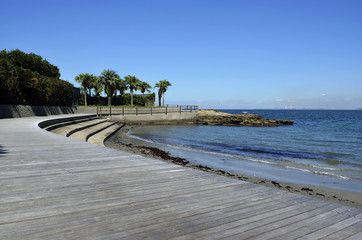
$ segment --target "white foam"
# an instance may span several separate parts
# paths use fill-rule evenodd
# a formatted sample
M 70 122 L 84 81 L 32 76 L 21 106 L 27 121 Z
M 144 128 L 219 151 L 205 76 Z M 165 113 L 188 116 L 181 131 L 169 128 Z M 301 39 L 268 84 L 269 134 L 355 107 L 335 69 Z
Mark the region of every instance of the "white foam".
M 311 173 L 313 172 L 307 169 L 298 168 L 290 166 L 286 166 L 287 169 L 289 169 L 305 172 Z
M 347 177 L 332 173 L 328 172 L 314 171 L 312 172 L 316 174 L 317 174 L 330 176 L 337 177 L 339 178 L 348 180 L 352 178 Z

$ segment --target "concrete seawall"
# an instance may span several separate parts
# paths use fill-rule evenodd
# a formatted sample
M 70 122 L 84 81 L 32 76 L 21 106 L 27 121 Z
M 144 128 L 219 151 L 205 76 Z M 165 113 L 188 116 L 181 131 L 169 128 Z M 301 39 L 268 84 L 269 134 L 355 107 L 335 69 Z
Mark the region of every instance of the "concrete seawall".
M 118 108 L 118 114 L 113 114 L 109 117 L 111 121 L 121 121 L 127 123 L 157 123 L 164 123 L 171 122 L 169 123 L 180 122 L 194 122 L 197 116 L 197 112 L 168 112 L 167 114 L 163 113 L 157 113 L 157 111 L 165 111 L 164 108 L 155 108 L 154 114 L 150 114 L 148 108 L 139 108 L 137 111 L 140 113 L 136 115 L 136 108 L 126 108 L 125 112 L 128 112 L 124 116 L 120 114 L 120 110 Z M 72 107 L 50 106 L 42 106 L 20 105 L 0 105 L 0 119 L 11 118 L 19 118 L 39 116 L 45 116 L 65 114 L 97 114 L 97 107 Z M 109 112 L 107 107 L 104 107 L 102 113 L 103 117 L 107 118 L 106 116 Z M 117 112 L 116 108 L 112 109 L 112 111 Z
M 97 107 L 79 107 L 57 106 L 43 106 L 21 105 L 12 105 L 0 104 L 0 119 L 9 118 L 21 118 L 25 117 L 44 116 L 56 115 L 65 114 L 74 114 L 79 113 L 92 114 L 96 114 L 97 110 Z
M 117 121 L 125 123 L 138 123 L 140 124 L 145 123 L 150 124 L 155 123 L 160 124 L 165 123 L 163 124 L 178 122 L 186 123 L 187 122 L 193 122 L 195 121 L 197 117 L 197 113 L 195 112 L 183 112 L 179 113 L 157 114 L 149 115 L 151 114 L 133 115 L 113 115 L 110 117 L 110 121 Z
M 76 107 L 51 106 L 41 106 L 21 105 L 0 105 L 0 119 L 9 118 L 21 118 L 25 117 L 42 116 L 56 115 L 63 114 L 71 114 L 78 113 L 78 108 Z

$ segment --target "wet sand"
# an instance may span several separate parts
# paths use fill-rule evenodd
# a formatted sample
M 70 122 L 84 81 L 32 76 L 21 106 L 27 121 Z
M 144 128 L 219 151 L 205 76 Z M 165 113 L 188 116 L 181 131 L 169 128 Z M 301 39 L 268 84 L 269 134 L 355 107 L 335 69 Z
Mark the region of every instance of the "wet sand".
M 269 187 L 285 190 L 294 193 L 305 195 L 348 206 L 362 209 L 362 194 L 346 191 L 337 190 L 318 186 L 278 182 L 234 173 L 218 169 L 213 169 L 209 167 L 190 163 L 187 159 L 172 156 L 167 152 L 157 148 L 143 145 L 136 145 L 130 142 L 130 138 L 126 136 L 127 132 L 132 127 L 128 125 L 122 128 L 105 142 L 105 146 L 108 147 L 124 151 L 169 162 L 186 167 L 188 167 L 228 177 L 256 184 L 260 184 Z

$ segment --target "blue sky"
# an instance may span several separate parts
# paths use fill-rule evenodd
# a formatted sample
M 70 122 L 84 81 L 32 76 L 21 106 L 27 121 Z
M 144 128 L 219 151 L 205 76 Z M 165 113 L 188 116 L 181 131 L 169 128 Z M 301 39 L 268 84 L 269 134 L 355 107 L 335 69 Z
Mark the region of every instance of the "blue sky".
M 50 0 L 38 1 L 0 0 L 1 11 L 0 20 L 0 48 L 9 50 L 18 48 L 23 51 L 36 53 L 60 68 L 61 78 L 79 86 L 74 80 L 75 75 L 85 72 L 98 75 L 105 69 L 115 69 L 121 77 L 130 74 L 153 85 L 160 80 L 166 79 L 172 83 L 166 95 L 166 104 L 198 104 L 202 108 L 302 108 L 353 109 L 362 107 L 362 1 L 306 0 L 301 1 L 259 0 L 192 0 L 171 0 L 167 1 L 147 0 L 118 0 L 86 1 Z

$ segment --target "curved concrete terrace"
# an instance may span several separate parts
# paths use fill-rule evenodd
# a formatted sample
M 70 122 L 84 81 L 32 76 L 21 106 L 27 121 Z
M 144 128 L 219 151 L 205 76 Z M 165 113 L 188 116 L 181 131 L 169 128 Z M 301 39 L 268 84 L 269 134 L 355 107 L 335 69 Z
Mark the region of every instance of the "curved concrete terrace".
M 48 119 L 62 118 L 65 115 L 0 120 L 0 239 L 188 239 L 321 239 L 362 239 L 362 210 L 265 187 L 152 159 L 139 156 L 64 137 L 44 130 L 38 127 L 38 123 Z

